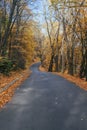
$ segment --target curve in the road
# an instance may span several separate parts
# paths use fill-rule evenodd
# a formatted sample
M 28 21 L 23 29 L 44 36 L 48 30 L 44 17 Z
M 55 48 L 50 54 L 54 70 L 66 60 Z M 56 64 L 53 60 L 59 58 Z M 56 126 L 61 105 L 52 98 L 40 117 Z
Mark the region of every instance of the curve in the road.
M 38 66 L 41 64 L 39 63 L 32 65 L 31 70 L 32 70 L 32 74 L 20 87 L 16 92 L 11 102 L 9 103 L 1 110 L 0 115 L 0 129 L 3 130 L 87 130 L 87 92 L 86 92 L 80 88 L 75 86 L 74 84 L 59 76 L 55 75 L 51 73 L 41 72 L 38 70 Z

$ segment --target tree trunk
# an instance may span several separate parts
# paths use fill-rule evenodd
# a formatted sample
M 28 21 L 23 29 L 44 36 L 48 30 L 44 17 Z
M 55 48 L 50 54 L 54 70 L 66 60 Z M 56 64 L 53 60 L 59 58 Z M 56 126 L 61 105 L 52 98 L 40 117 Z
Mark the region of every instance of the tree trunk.
M 53 67 L 53 63 L 54 55 L 53 53 L 51 56 L 50 64 L 48 70 L 50 72 L 52 72 Z
M 59 23 L 57 31 L 56 42 L 56 52 L 55 63 L 56 67 L 55 65 L 55 71 L 58 72 L 59 71 L 59 67 L 58 63 L 59 59 L 59 44 L 58 46 L 59 42 L 59 35 L 60 27 L 60 23 Z
M 87 80 L 87 50 L 86 48 L 85 59 L 85 63 L 86 61 L 85 66 L 85 72 L 86 82 Z
M 85 69 L 84 70 L 85 62 L 85 55 L 83 55 L 81 64 L 80 69 L 80 78 L 83 78 L 84 77 L 84 73 Z
M 58 72 L 59 70 L 58 60 L 58 58 L 59 60 L 58 55 L 56 55 L 55 60 L 55 71 Z
M 2 50 L 2 55 L 3 57 L 6 53 L 8 42 L 9 35 L 10 29 L 10 28 L 12 21 L 13 16 L 16 5 L 17 0 L 13 0 L 12 6 L 10 14 L 9 19 L 7 26 L 7 28 L 5 32 L 3 43 Z

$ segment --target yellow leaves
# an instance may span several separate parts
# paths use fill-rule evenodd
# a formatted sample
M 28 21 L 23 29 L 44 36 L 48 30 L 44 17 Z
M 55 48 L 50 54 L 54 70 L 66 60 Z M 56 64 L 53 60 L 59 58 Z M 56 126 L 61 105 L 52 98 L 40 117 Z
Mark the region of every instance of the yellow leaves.
M 23 48 L 25 53 L 26 59 L 27 62 L 31 62 L 32 59 L 34 54 L 35 41 L 34 40 L 34 34 L 31 28 L 27 27 L 24 32 L 23 37 L 21 39 L 21 44 Z
M 77 0 L 79 1 L 75 0 L 66 0 L 68 1 L 64 0 L 48 0 L 50 1 L 52 5 L 61 5 L 62 7 L 65 6 L 69 8 L 76 8 L 83 7 L 87 7 L 87 0 Z
M 0 60 L 2 60 L 2 57 L 0 55 Z
M 53 4 L 56 4 L 64 2 L 64 0 L 51 0 L 49 1 Z
M 58 3 L 58 0 L 50 0 L 52 4 L 57 3 Z

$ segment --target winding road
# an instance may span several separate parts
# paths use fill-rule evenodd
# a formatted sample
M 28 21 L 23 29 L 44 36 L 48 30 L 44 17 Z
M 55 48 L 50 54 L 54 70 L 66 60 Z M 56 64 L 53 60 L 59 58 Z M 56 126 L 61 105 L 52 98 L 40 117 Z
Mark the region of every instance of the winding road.
M 5 106 L 0 112 L 0 130 L 87 130 L 87 92 L 78 87 L 74 84 L 61 77 L 51 73 L 41 72 L 38 70 L 39 62 L 31 66 L 32 73 L 30 77 L 21 85 L 19 89 L 17 89 L 14 96 L 13 97 L 12 101 Z

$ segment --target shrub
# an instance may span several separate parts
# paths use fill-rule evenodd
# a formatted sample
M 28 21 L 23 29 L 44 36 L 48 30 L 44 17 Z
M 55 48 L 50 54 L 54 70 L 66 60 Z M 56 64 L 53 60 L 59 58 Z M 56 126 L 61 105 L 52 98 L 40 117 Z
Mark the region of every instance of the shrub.
M 12 49 L 12 53 L 11 58 L 13 62 L 14 66 L 14 70 L 21 69 L 25 69 L 26 67 L 26 59 L 25 54 L 22 49 L 23 48 L 21 48 L 17 46 L 18 47 L 13 47 Z
M 13 62 L 7 58 L 4 58 L 0 60 L 0 73 L 2 73 L 6 75 L 9 75 L 10 72 L 13 68 Z

